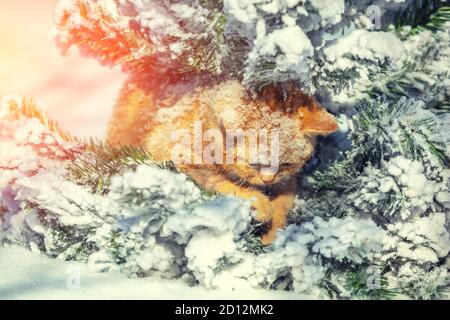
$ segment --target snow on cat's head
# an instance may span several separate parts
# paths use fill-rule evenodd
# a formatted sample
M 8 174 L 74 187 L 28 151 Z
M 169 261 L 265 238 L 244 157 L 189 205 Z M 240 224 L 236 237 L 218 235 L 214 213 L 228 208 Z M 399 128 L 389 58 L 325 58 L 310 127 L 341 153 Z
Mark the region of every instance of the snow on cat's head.
M 284 181 L 300 170 L 313 153 L 317 136 L 329 134 L 337 130 L 338 125 L 334 117 L 330 114 L 310 96 L 304 93 L 293 83 L 284 83 L 266 86 L 255 95 L 249 94 L 245 88 L 237 81 L 223 83 L 211 99 L 211 107 L 219 121 L 223 132 L 227 135 L 232 131 L 231 142 L 234 148 L 225 148 L 226 158 L 236 160 L 232 162 L 227 161 L 222 167 L 229 176 L 253 185 L 273 185 Z M 250 141 L 252 134 L 257 141 L 258 152 L 252 154 Z M 240 133 L 250 140 L 245 143 L 239 143 L 234 139 L 239 135 L 235 133 Z M 230 142 L 230 138 L 226 136 L 226 143 Z

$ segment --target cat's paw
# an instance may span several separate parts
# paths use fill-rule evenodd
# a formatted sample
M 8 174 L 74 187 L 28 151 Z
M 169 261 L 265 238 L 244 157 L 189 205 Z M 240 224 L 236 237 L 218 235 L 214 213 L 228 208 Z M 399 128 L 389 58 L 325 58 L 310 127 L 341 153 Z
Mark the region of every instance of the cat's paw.
M 277 229 L 272 228 L 265 234 L 261 236 L 261 241 L 262 245 L 266 246 L 270 245 L 274 241 L 276 237 Z
M 252 207 L 256 212 L 256 219 L 260 222 L 269 222 L 272 218 L 272 204 L 270 200 L 266 197 L 262 196 L 258 196 L 260 197 L 255 197 L 252 203 Z

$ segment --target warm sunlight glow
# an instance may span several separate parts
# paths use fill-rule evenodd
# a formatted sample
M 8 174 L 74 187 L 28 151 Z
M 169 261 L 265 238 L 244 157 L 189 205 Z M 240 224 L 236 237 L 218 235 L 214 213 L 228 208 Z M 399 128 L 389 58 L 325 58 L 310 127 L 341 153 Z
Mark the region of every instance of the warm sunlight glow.
M 9 95 L 22 95 L 28 98 L 33 98 L 41 109 L 45 110 L 65 128 L 75 134 L 85 136 L 104 136 L 106 124 L 110 115 L 115 98 L 125 78 L 119 71 L 100 66 L 95 60 L 80 57 L 76 49 L 73 49 L 67 57 L 62 57 L 50 36 L 53 18 L 53 11 L 57 0 L 22 0 L 18 1 L 0 0 L 1 9 L 0 14 L 0 96 Z

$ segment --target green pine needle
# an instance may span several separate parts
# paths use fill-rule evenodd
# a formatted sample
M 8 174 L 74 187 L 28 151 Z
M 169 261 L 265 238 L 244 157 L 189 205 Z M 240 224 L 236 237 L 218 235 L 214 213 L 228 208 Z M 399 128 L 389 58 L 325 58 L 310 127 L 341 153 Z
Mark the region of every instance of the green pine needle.
M 428 21 L 422 25 L 417 26 L 411 30 L 411 34 L 417 34 L 425 30 L 429 30 L 430 31 L 435 32 L 442 29 L 445 25 L 446 23 L 450 22 L 450 8 L 449 6 L 445 6 L 440 8 L 428 18 Z
M 121 172 L 122 170 L 144 164 L 156 166 L 160 168 L 169 170 L 176 171 L 175 166 L 170 162 L 157 162 L 152 157 L 143 147 L 134 147 L 130 146 L 117 148 L 108 144 L 108 143 L 91 140 L 87 146 L 88 153 L 73 161 L 67 166 L 68 178 L 76 183 L 90 186 L 95 193 L 104 193 L 108 191 L 111 177 Z
M 363 268 L 353 271 L 347 272 L 346 277 L 346 281 L 345 286 L 347 290 L 349 290 L 353 298 L 362 299 L 371 299 L 378 300 L 382 299 L 387 300 L 394 298 L 398 294 L 397 290 L 389 288 L 389 282 L 386 277 L 382 275 L 378 280 L 377 284 L 378 288 L 370 288 L 368 284 L 371 282 L 372 275 L 368 273 L 367 269 Z

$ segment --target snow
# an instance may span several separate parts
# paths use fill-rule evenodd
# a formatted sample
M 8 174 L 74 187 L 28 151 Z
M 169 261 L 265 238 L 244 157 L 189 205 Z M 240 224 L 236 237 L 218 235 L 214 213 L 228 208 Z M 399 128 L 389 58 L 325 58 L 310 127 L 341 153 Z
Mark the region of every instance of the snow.
M 319 218 L 314 219 L 315 226 L 312 224 L 305 224 L 304 228 L 309 230 L 314 233 L 317 242 L 312 247 L 313 252 L 318 253 L 327 258 L 335 258 L 340 261 L 347 259 L 359 263 L 372 252 L 379 251 L 381 246 L 380 244 L 385 233 L 372 221 L 356 220 L 350 217 L 339 219 L 333 217 L 326 222 Z
M 446 222 L 446 216 L 442 213 L 434 213 L 427 217 L 417 217 L 410 222 L 404 223 L 397 223 L 387 226 L 389 231 L 395 233 L 393 243 L 391 238 L 388 245 L 396 250 L 399 257 L 415 260 L 420 263 L 424 263 L 428 262 L 437 263 L 439 259 L 447 256 L 450 250 L 450 235 L 445 226 Z
M 237 236 L 246 230 L 251 218 L 249 203 L 242 202 L 230 197 L 224 197 L 200 205 L 196 207 L 191 211 L 187 211 L 180 208 L 179 216 L 173 216 L 168 219 L 163 228 L 163 236 L 167 236 L 172 233 L 176 233 L 184 238 L 196 229 L 200 230 L 206 228 L 210 229 L 214 234 L 220 234 L 232 231 L 231 237 Z M 182 224 L 178 223 L 181 220 L 186 222 Z
M 448 298 L 448 295 L 442 292 L 442 283 L 445 283 L 448 276 L 448 271 L 444 268 L 438 267 L 427 270 L 421 269 L 420 267 L 412 265 L 411 263 L 406 263 L 399 270 L 397 281 L 398 287 L 403 289 L 405 292 L 409 293 L 412 298 L 417 299 L 432 299 L 436 297 L 441 298 Z
M 353 105 L 365 96 L 363 92 L 373 85 L 375 80 L 371 74 L 372 68 L 376 68 L 385 63 L 394 71 L 401 66 L 404 60 L 405 54 L 404 45 L 396 35 L 389 32 L 360 30 L 355 30 L 348 33 L 342 37 L 332 41 L 324 47 L 323 51 L 326 63 L 318 72 L 337 72 L 344 73 L 352 69 L 357 70 L 358 76 L 352 79 L 351 90 L 345 90 L 333 95 L 333 102 L 336 104 L 344 104 Z M 367 65 L 371 63 L 373 66 Z
M 111 184 L 111 191 L 109 195 L 111 199 L 118 200 L 135 190 L 144 189 L 142 196 L 147 197 L 154 193 L 161 192 L 161 199 L 157 198 L 153 200 L 152 206 L 156 208 L 162 207 L 168 202 L 173 211 L 178 211 L 183 214 L 187 204 L 198 202 L 201 197 L 200 191 L 193 182 L 189 180 L 187 176 L 179 174 L 177 175 L 171 175 L 163 170 L 149 166 L 139 166 L 135 172 L 129 171 L 120 176 L 113 177 Z M 123 217 L 127 218 L 144 214 L 148 214 L 148 208 L 142 208 L 136 207 L 136 211 L 126 211 L 122 213 Z
M 235 18 L 239 21 L 243 23 L 249 23 L 253 21 L 257 16 L 256 8 L 250 1 L 230 0 L 225 0 L 224 5 L 225 9 Z
M 15 247 L 0 247 L 0 300 L 13 299 L 34 299 L 38 300 L 57 299 L 91 300 L 102 299 L 152 299 L 156 300 L 167 299 L 184 300 L 201 299 L 205 300 L 218 299 L 228 299 L 232 300 L 243 299 L 247 300 L 268 299 L 308 299 L 308 296 L 279 291 L 260 290 L 244 288 L 235 291 L 227 290 L 210 290 L 199 287 L 191 287 L 180 281 L 155 278 L 133 279 L 117 273 L 98 273 L 90 271 L 85 264 L 51 259 L 41 254 L 31 252 L 23 248 Z
M 336 0 L 332 1 L 324 0 L 311 0 L 310 2 L 315 9 L 317 9 L 320 15 L 323 20 L 322 23 L 325 24 L 329 23 L 334 24 L 339 23 L 342 19 L 343 14 L 344 16 L 345 6 L 345 0 Z
M 333 44 L 326 47 L 324 51 L 326 56 L 336 67 L 340 67 L 340 64 L 344 63 L 343 58 L 348 55 L 351 55 L 361 59 L 374 60 L 382 62 L 387 58 L 396 63 L 399 63 L 402 58 L 404 53 L 403 44 L 394 34 L 387 32 L 371 32 L 364 30 L 355 30 L 348 35 L 341 38 Z
M 284 70 L 290 65 L 300 63 L 304 57 L 311 57 L 313 53 L 313 48 L 309 39 L 298 26 L 292 26 L 282 29 L 274 31 L 265 37 L 262 45 L 259 49 L 259 53 L 263 55 L 276 55 L 278 48 L 286 56 L 279 63 L 279 67 Z M 254 45 L 259 46 L 258 41 Z

